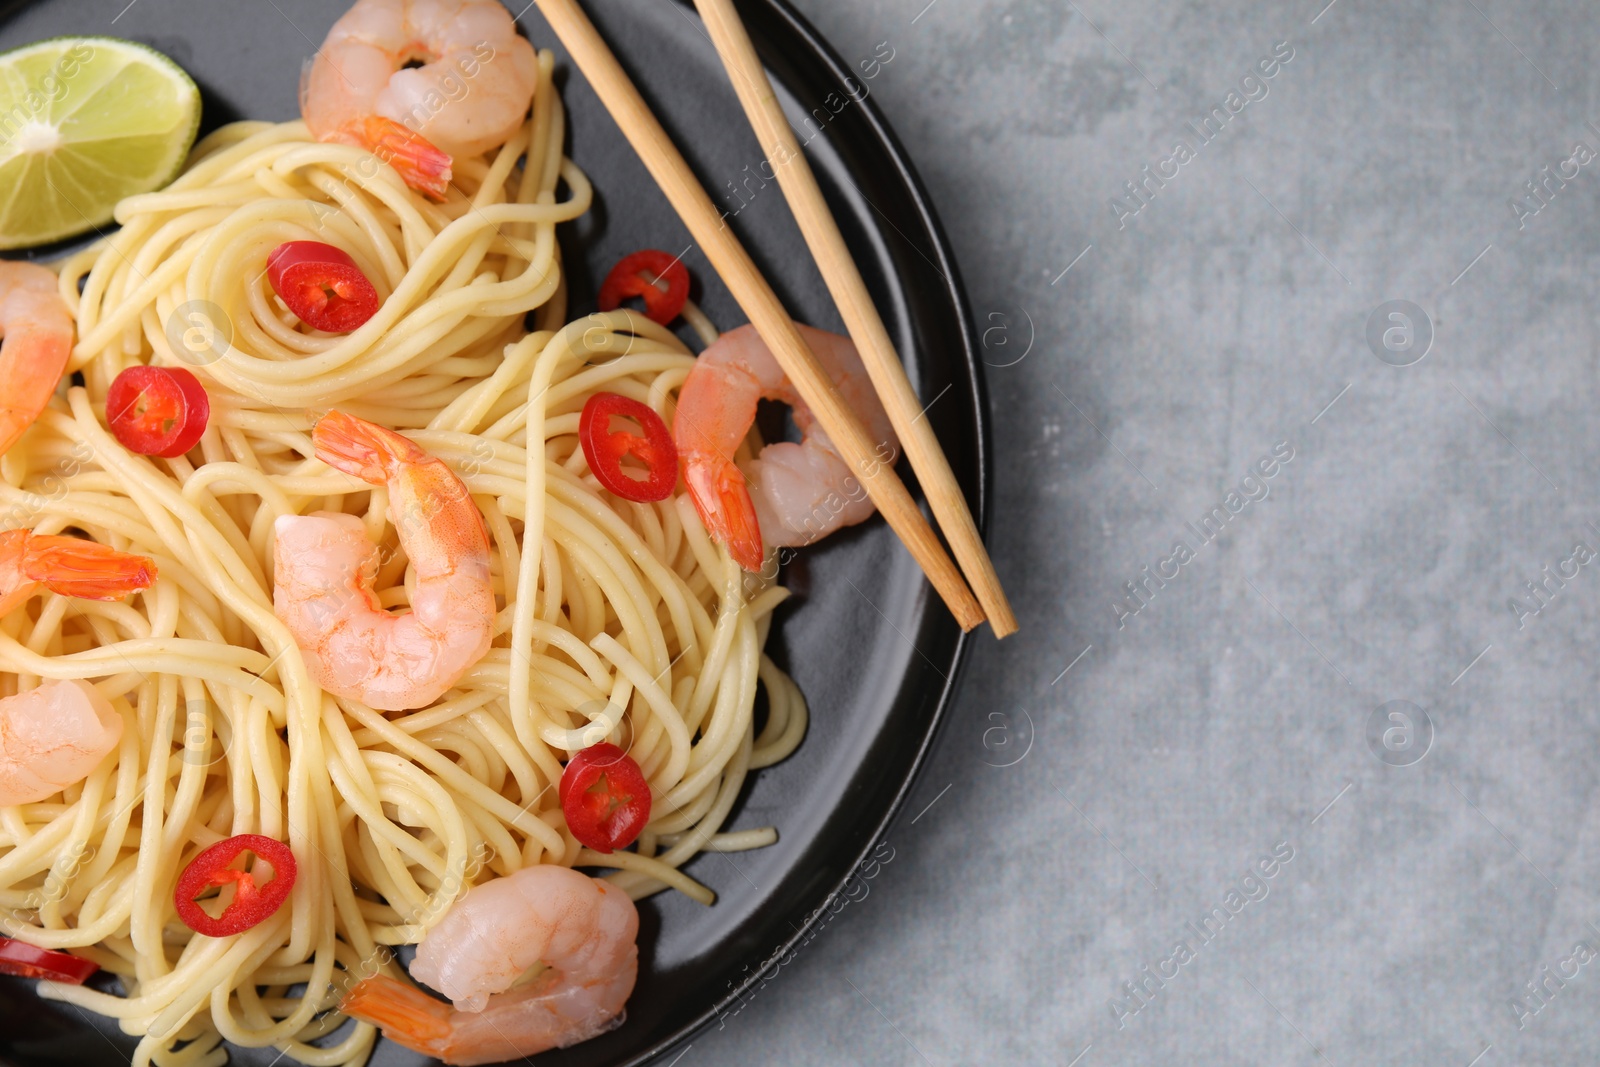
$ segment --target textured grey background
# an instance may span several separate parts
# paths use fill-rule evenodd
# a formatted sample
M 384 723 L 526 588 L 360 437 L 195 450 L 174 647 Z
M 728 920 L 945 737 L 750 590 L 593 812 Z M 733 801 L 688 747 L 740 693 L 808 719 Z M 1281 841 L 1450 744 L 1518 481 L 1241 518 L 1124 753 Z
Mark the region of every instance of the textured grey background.
M 1575 0 L 1122 3 L 796 0 L 848 61 L 888 41 L 896 56 L 871 91 L 922 172 L 951 234 L 986 342 L 995 431 L 997 487 L 990 543 L 1024 625 L 1007 643 L 980 640 L 946 735 L 907 810 L 843 910 L 743 1005 L 681 1054 L 680 1064 L 1434 1064 L 1454 1067 L 1595 1062 L 1600 1017 L 1600 960 L 1575 969 L 1574 945 L 1600 942 L 1600 810 L 1594 788 L 1597 567 L 1569 563 L 1539 612 L 1525 585 L 1600 543 L 1594 424 L 1599 166 L 1589 165 L 1520 219 L 1510 202 L 1583 145 L 1600 150 L 1594 9 Z M 1110 200 L 1154 166 L 1282 40 L 1295 54 L 1212 142 L 1121 226 Z M 1112 605 L 1280 441 L 1294 458 L 1138 612 L 1121 618 Z M 1368 315 L 1388 300 L 1413 301 L 1436 332 L 1426 357 L 1404 369 L 1379 361 L 1365 339 Z M 1191 930 L 1278 844 L 1294 853 L 1208 943 Z M 1177 974 L 1136 1002 L 1124 987 L 1148 967 Z M 1391 699 L 1416 705 L 1408 720 L 1368 722 Z M 1183 939 L 1193 959 L 1163 965 Z

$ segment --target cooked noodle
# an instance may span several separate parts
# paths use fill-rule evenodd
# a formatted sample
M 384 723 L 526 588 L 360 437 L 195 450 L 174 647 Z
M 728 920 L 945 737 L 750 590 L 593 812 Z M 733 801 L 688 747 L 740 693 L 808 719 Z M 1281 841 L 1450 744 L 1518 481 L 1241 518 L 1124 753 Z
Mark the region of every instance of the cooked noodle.
M 361 149 L 311 141 L 303 124 L 232 124 L 197 145 L 190 169 L 165 191 L 122 202 L 119 232 L 63 263 L 60 290 L 78 316 L 77 385 L 59 394 L 23 441 L 0 460 L 0 525 L 53 533 L 79 528 L 96 541 L 156 559 L 160 580 L 122 603 L 46 596 L 0 620 L 0 695 L 26 691 L 44 679 L 91 678 L 126 722 L 119 751 L 86 780 L 46 802 L 0 808 L 0 931 L 41 947 L 74 950 L 120 977 L 126 996 L 43 982 L 40 994 L 114 1017 L 141 1040 L 134 1064 L 221 1064 L 222 1041 L 277 1048 L 303 1064 L 361 1064 L 375 1041 L 371 1025 L 350 1024 L 328 1048 L 309 1044 L 346 1023 L 333 1008 L 356 977 L 402 973 L 386 947 L 414 943 L 469 884 L 534 863 L 604 867 L 635 899 L 669 886 L 708 904 L 713 895 L 678 869 L 699 852 L 759 847 L 776 840 L 772 829 L 720 832 L 748 772 L 786 757 L 805 733 L 806 707 L 794 684 L 761 651 L 782 588 L 755 583 L 707 535 L 686 497 L 639 505 L 606 494 L 589 473 L 575 431 L 585 398 L 603 389 L 644 401 L 667 419 L 694 357 L 672 333 L 627 310 L 567 322 L 555 227 L 588 209 L 590 184 L 562 152 L 564 116 L 545 53 L 531 121 L 490 158 L 457 160 L 455 184 L 470 199 L 430 203 Z M 406 606 L 411 573 L 386 512 L 387 495 L 314 459 L 310 428 L 332 407 L 404 432 L 459 473 L 486 519 L 497 603 L 494 647 L 445 698 L 421 710 L 386 714 L 318 690 L 272 604 L 272 530 L 276 517 L 325 510 L 357 514 L 383 550 L 377 584 L 384 608 Z M 197 850 L 241 832 L 287 840 L 301 867 L 287 907 L 231 939 L 197 936 L 171 916 L 175 879 Z M 193 364 L 213 399 L 201 465 L 132 455 L 103 427 L 106 388 L 126 365 Z M 554 786 L 570 753 L 605 739 L 631 750 L 658 798 L 637 851 L 602 855 L 582 848 L 566 828 Z M 282 241 L 317 238 L 347 249 L 385 298 L 377 316 L 349 336 L 308 335 L 276 302 L 259 264 Z M 758 736 L 754 716 L 758 681 L 767 692 L 768 719 Z

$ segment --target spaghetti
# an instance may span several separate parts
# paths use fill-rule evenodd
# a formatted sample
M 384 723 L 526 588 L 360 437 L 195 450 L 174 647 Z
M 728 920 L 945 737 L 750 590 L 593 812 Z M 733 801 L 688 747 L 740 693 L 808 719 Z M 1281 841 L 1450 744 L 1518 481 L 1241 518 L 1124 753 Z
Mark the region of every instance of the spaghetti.
M 362 1064 L 377 1033 L 334 1009 L 358 978 L 404 975 L 390 948 L 415 943 L 472 884 L 537 864 L 610 868 L 609 880 L 636 899 L 670 886 L 706 904 L 713 895 L 678 869 L 699 852 L 770 845 L 774 830 L 721 831 L 747 774 L 792 752 L 807 727 L 803 698 L 761 649 L 784 590 L 748 576 L 711 540 L 685 496 L 638 504 L 607 494 L 588 470 L 577 429 L 584 401 L 603 390 L 646 404 L 669 422 L 694 357 L 672 332 L 627 309 L 568 321 L 555 227 L 589 208 L 590 183 L 562 151 L 565 117 L 543 52 L 531 118 L 494 154 L 455 160 L 454 186 L 466 195 L 433 203 L 362 148 L 312 140 L 303 123 L 234 123 L 205 138 L 171 187 L 120 204 L 121 230 L 62 263 L 59 290 L 77 317 L 76 378 L 0 462 L 0 511 L 8 527 L 71 532 L 155 560 L 159 580 L 127 602 L 88 602 L 51 595 L 0 619 L 0 696 L 56 679 L 90 679 L 125 722 L 118 749 L 86 779 L 41 802 L 0 808 L 0 932 L 44 949 L 69 949 L 119 977 L 126 995 L 43 982 L 40 994 L 113 1017 L 140 1040 L 134 1064 L 191 1067 L 225 1062 L 223 1043 L 274 1047 L 305 1065 Z M 415 576 L 386 511 L 386 493 L 314 459 L 311 428 L 332 407 L 401 432 L 457 472 L 484 517 L 497 607 L 491 649 L 443 698 L 419 710 L 389 714 L 318 689 L 272 601 L 272 532 L 277 517 L 323 511 L 355 515 L 381 550 L 376 584 L 383 608 L 405 608 Z M 227 939 L 196 936 L 172 916 L 178 874 L 199 851 L 241 833 L 287 841 L 299 867 L 286 907 Z M 192 367 L 212 397 L 199 462 L 133 455 L 104 427 L 104 396 L 119 371 L 141 363 Z M 605 740 L 627 749 L 649 780 L 656 806 L 634 852 L 584 849 L 567 829 L 555 789 L 570 754 Z M 381 294 L 378 313 L 344 337 L 304 332 L 274 299 L 263 264 L 274 246 L 313 238 L 346 249 Z M 684 315 L 709 344 L 716 332 L 691 304 Z M 767 721 L 756 730 L 757 685 L 766 689 Z

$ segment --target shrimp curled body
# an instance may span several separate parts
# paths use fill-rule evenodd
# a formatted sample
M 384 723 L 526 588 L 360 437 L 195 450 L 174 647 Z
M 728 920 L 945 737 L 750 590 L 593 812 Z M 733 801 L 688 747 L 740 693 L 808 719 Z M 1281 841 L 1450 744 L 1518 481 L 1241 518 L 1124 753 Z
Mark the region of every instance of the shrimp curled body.
M 746 324 L 724 334 L 698 357 L 681 390 L 672 433 L 684 464 L 684 482 L 707 529 L 747 571 L 760 571 L 765 548 L 807 545 L 842 527 L 864 521 L 876 510 L 863 485 L 840 456 L 754 327 Z M 869 433 L 880 462 L 892 462 L 899 441 L 853 343 L 848 338 L 800 324 L 801 335 Z M 756 459 L 736 466 L 732 457 L 751 428 L 761 398 L 789 404 L 803 441 L 769 443 Z
M 121 741 L 124 722 L 108 702 L 88 681 L 70 679 L 49 681 L 31 690 L 0 700 L 0 807 L 41 801 L 86 778 Z
M 411 968 L 414 977 L 452 998 L 454 1007 L 400 982 L 382 976 L 364 979 L 346 996 L 340 1010 L 381 1027 L 387 1038 L 455 1065 L 494 1063 L 582 1042 L 619 1026 L 637 976 L 637 911 L 625 892 L 607 883 L 557 865 L 527 867 L 470 889 L 423 938 Z M 529 984 L 513 985 L 538 962 L 548 967 Z
M 23 262 L 0 262 L 0 336 L 5 340 L 0 350 L 0 434 L 0 454 L 9 449 L 36 420 L 49 401 L 66 368 L 73 341 L 73 320 L 66 304 L 59 294 L 57 276 L 45 267 Z
M 79 679 L 49 681 L 28 691 L 0 699 L 0 807 L 40 801 L 87 777 L 121 741 L 124 721 L 93 685 Z M 0 533 L 0 616 L 15 609 L 41 590 L 85 599 L 114 600 L 151 585 L 156 573 L 153 561 L 77 538 L 11 530 Z
M 382 609 L 372 589 L 378 568 L 378 548 L 367 538 L 361 519 L 345 514 L 288 515 L 276 519 L 274 609 L 293 635 L 314 681 L 327 691 L 387 711 L 425 707 L 449 690 L 489 650 L 496 607 L 490 579 L 489 539 L 481 516 L 465 486 L 445 464 L 397 433 L 334 410 L 318 422 L 312 434 L 318 458 L 347 473 L 389 490 L 389 515 L 416 575 L 408 614 L 392 614 Z
M 410 186 L 442 198 L 451 175 L 452 157 L 478 155 L 505 142 L 528 112 L 538 75 L 537 59 L 530 42 L 519 36 L 509 12 L 496 0 L 359 0 L 333 26 L 307 72 L 302 91 L 302 114 L 314 138 L 366 147 L 393 165 Z

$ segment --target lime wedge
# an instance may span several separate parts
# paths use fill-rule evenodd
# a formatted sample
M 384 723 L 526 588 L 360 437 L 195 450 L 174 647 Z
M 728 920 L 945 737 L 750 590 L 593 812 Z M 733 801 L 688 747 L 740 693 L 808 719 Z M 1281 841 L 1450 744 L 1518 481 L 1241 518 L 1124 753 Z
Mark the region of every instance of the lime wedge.
M 105 226 L 121 198 L 158 189 L 173 179 L 181 168 L 197 133 L 201 106 L 199 91 L 190 77 L 169 58 L 141 44 L 108 37 L 55 38 L 0 54 L 0 250 L 48 243 Z

